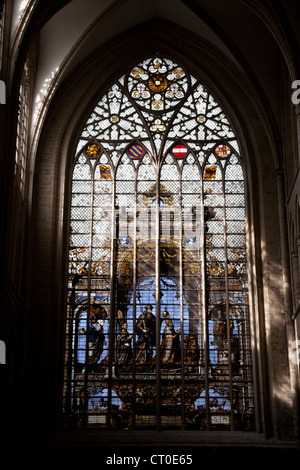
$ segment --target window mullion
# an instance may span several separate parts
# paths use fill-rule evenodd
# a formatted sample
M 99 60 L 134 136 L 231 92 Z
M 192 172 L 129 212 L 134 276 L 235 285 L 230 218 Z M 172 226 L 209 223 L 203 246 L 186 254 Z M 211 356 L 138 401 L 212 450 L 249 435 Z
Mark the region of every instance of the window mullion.
M 85 369 L 84 378 L 85 376 L 84 385 L 84 404 L 83 409 L 84 421 L 83 419 L 84 425 L 87 425 L 88 407 L 88 403 L 89 371 L 89 337 L 91 305 L 91 281 L 92 259 L 93 228 L 93 224 L 94 220 L 93 216 L 94 196 L 94 170 L 91 164 L 89 163 L 90 170 L 91 174 L 91 183 L 90 206 L 89 235 L 89 253 L 88 258 L 89 262 L 87 276 L 87 303 L 86 334 L 85 357 Z
M 74 384 L 74 378 L 73 365 L 76 360 L 77 354 L 77 338 L 75 339 L 73 348 L 73 338 L 75 335 L 74 324 L 76 328 L 76 322 L 75 313 L 76 309 L 75 306 L 76 288 L 76 284 L 72 282 L 72 287 L 70 295 L 70 303 L 68 323 L 68 354 L 66 363 L 67 365 L 67 373 L 68 381 L 66 389 L 66 407 L 68 418 L 71 418 L 76 406 L 76 396 Z
M 226 308 L 226 324 L 227 332 L 228 354 L 229 387 L 230 397 L 230 403 L 231 425 L 231 429 L 234 430 L 233 398 L 232 375 L 231 343 L 230 321 L 229 314 L 230 313 L 229 296 L 228 268 L 227 241 L 227 229 L 226 208 L 225 185 L 225 169 L 222 169 L 222 187 L 223 209 L 223 224 L 224 232 L 223 230 L 224 242 L 224 266 L 225 274 L 224 272 L 225 282 Z
M 210 366 L 209 343 L 208 320 L 208 290 L 207 267 L 206 244 L 206 226 L 204 204 L 204 189 L 203 180 L 201 177 L 201 191 L 200 212 L 201 228 L 200 226 L 201 234 L 201 243 L 200 247 L 201 251 L 201 274 L 202 280 L 201 284 L 202 288 L 202 312 L 203 320 L 202 324 L 203 328 L 203 339 L 204 353 L 205 395 L 206 423 L 206 429 L 209 430 L 210 428 L 209 415 L 209 370 Z
M 110 245 L 111 249 L 110 266 L 110 308 L 109 321 L 108 342 L 109 340 L 108 349 L 108 354 L 109 358 L 108 363 L 108 403 L 107 424 L 109 428 L 111 426 L 112 392 L 112 387 L 114 359 L 114 323 L 115 319 L 116 293 L 115 287 L 116 279 L 115 267 L 116 263 L 117 241 L 116 226 L 116 211 L 115 207 L 116 201 L 116 179 L 114 177 L 112 187 L 112 193 L 111 216 L 111 236 Z
M 156 422 L 157 430 L 161 430 L 161 364 L 160 357 L 161 359 L 160 348 L 160 328 L 161 324 L 160 319 L 160 203 L 159 205 L 160 197 L 160 170 L 157 166 L 156 191 L 156 207 L 155 205 L 156 212 L 155 214 L 156 218 L 155 222 L 156 238 L 156 257 L 155 261 L 156 265 L 156 309 Z

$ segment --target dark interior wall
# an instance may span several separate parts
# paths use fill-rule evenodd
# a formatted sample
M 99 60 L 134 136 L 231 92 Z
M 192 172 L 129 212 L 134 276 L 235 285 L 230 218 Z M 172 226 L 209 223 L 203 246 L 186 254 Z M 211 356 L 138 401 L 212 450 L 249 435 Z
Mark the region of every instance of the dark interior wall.
M 180 36 L 180 43 L 173 26 L 163 22 L 152 23 L 135 30 L 134 34 L 127 34 L 117 38 L 103 49 L 94 54 L 60 85 L 47 114 L 37 148 L 33 170 L 33 189 L 30 230 L 25 316 L 26 345 L 21 367 L 25 371 L 19 412 L 24 416 L 22 422 L 30 425 L 34 435 L 38 425 L 40 432 L 53 432 L 59 424 L 60 397 L 62 389 L 66 286 L 66 257 L 68 246 L 68 229 L 71 163 L 80 130 L 91 108 L 101 96 L 113 79 L 143 57 L 159 51 L 185 64 L 213 91 L 227 112 L 237 130 L 241 147 L 247 161 L 248 199 L 249 222 L 258 239 L 270 240 L 265 256 L 277 263 L 279 239 L 270 228 L 278 218 L 278 214 L 272 209 L 276 193 L 272 180 L 276 163 L 276 148 L 270 144 L 272 140 L 271 128 L 267 120 L 268 112 L 262 109 L 259 115 L 254 105 L 255 101 L 253 96 L 249 99 L 249 87 L 256 89 L 235 70 L 226 68 L 226 60 L 218 51 L 189 34 Z M 266 383 L 258 379 L 258 392 L 266 406 L 261 408 L 259 420 L 272 422 L 272 418 L 263 416 L 267 409 Z M 257 292 L 257 287 L 253 286 L 261 311 L 252 318 L 255 325 L 265 314 L 265 291 Z M 261 263 L 259 246 L 252 245 L 253 266 Z M 256 338 L 256 349 L 261 350 L 264 336 Z M 257 355 L 259 372 L 262 358 Z M 287 380 L 282 372 L 280 380 Z M 271 282 L 267 288 L 272 290 Z M 177 44 L 176 51 L 172 44 Z
M 280 231 L 280 223 L 285 223 L 282 211 L 285 202 L 281 200 L 282 169 L 290 168 L 288 174 L 298 171 L 298 163 L 295 154 L 296 126 L 286 97 L 283 112 L 288 128 L 286 145 L 282 147 L 282 130 L 273 106 L 269 106 L 262 88 L 248 71 L 231 63 L 229 68 L 226 55 L 203 39 L 165 20 L 156 19 L 125 32 L 84 59 L 59 82 L 41 128 L 31 148 L 29 171 L 29 193 L 22 214 L 25 219 L 22 223 L 12 205 L 10 215 L 4 210 L 4 220 L 19 224 L 24 234 L 24 251 L 25 261 L 19 272 L 13 272 L 16 279 L 8 297 L 7 290 L 8 280 L 4 288 L 6 298 L 7 338 L 12 359 L 10 375 L 3 378 L 8 385 L 6 400 L 9 405 L 9 436 L 15 436 L 15 423 L 18 422 L 18 440 L 50 440 L 59 428 L 63 370 L 67 261 L 71 165 L 81 127 L 95 104 L 115 78 L 146 56 L 160 52 L 187 66 L 212 92 L 225 110 L 240 140 L 240 145 L 245 161 L 247 178 L 249 261 L 251 271 L 252 325 L 254 336 L 254 353 L 256 360 L 256 387 L 259 430 L 265 435 L 280 440 L 294 439 L 293 394 L 287 354 L 287 344 L 290 337 L 282 311 L 287 302 L 284 281 L 283 262 L 284 251 L 286 230 Z M 14 101 L 11 105 L 11 136 L 6 145 L 6 154 L 13 153 L 15 132 L 14 127 L 16 106 Z M 289 177 L 288 197 L 297 192 Z M 13 182 L 13 162 L 10 163 L 8 188 Z M 15 246 L 6 233 L 6 239 L 15 257 Z M 289 81 L 289 73 L 282 73 L 285 90 Z M 12 261 L 7 257 L 4 265 L 10 266 Z M 14 289 L 19 282 L 21 291 Z M 294 146 L 290 146 L 290 139 L 294 141 Z

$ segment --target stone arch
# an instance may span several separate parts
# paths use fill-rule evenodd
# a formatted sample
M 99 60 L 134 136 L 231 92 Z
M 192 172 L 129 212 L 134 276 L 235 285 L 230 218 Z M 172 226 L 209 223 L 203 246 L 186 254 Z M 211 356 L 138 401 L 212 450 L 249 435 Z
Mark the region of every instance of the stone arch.
M 251 273 L 259 276 L 263 269 L 259 243 L 255 242 L 263 235 L 266 247 L 269 240 L 273 238 L 272 225 L 276 223 L 276 213 L 272 224 L 265 221 L 263 211 L 276 197 L 270 175 L 279 163 L 276 128 L 272 124 L 269 111 L 264 106 L 261 94 L 235 66 L 228 67 L 226 58 L 205 41 L 186 32 L 179 34 L 174 25 L 167 22 L 151 23 L 138 27 L 132 34 L 124 34 L 114 39 L 103 49 L 93 54 L 77 68 L 76 72 L 65 78 L 58 84 L 48 109 L 39 135 L 35 136 L 32 150 L 34 157 L 31 168 L 32 180 L 30 239 L 27 324 L 32 326 L 29 333 L 35 338 L 41 351 L 45 351 L 44 337 L 46 329 L 56 335 L 44 358 L 39 360 L 40 365 L 51 370 L 54 378 L 48 391 L 50 406 L 45 412 L 49 420 L 56 405 L 53 396 L 60 396 L 61 386 L 61 369 L 56 373 L 55 350 L 59 358 L 63 354 L 66 286 L 66 258 L 68 234 L 69 200 L 71 177 L 70 167 L 82 124 L 96 101 L 120 70 L 126 70 L 143 56 L 160 51 L 183 63 L 212 90 L 230 117 L 245 158 L 245 166 L 248 183 L 248 218 Z M 262 306 L 264 291 L 253 286 L 253 303 L 262 318 L 264 314 Z M 263 193 L 263 207 L 260 202 L 260 197 Z M 265 251 L 266 258 L 273 255 Z M 254 330 L 258 318 L 254 317 Z

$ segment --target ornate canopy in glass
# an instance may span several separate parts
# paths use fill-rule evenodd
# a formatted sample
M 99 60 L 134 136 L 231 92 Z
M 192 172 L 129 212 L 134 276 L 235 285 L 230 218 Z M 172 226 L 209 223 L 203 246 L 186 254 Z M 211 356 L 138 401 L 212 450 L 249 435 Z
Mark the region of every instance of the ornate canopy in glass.
M 127 429 L 253 430 L 255 425 L 248 292 L 244 171 L 237 139 L 225 114 L 210 92 L 183 67 L 166 58 L 152 57 L 141 62 L 114 83 L 92 111 L 81 134 L 74 160 L 72 186 L 66 339 L 66 360 L 64 394 L 64 415 L 67 424 L 82 428 Z

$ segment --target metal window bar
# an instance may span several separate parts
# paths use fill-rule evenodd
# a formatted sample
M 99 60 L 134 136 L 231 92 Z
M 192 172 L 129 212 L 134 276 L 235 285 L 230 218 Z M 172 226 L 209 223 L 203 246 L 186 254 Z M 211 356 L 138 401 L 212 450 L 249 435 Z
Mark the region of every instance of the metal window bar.
M 183 430 L 185 427 L 185 381 L 184 377 L 185 373 L 184 362 L 184 323 L 183 300 L 183 242 L 183 221 L 182 198 L 182 181 L 180 176 L 178 175 L 179 181 L 179 237 L 178 241 L 179 253 L 179 262 L 180 284 L 180 321 L 181 343 L 181 401 L 181 426 Z M 179 173 L 179 169 L 177 168 L 178 173 Z M 175 226 L 174 229 L 175 232 Z
M 224 258 L 225 276 L 225 285 L 226 307 L 226 322 L 227 332 L 228 356 L 229 378 L 230 402 L 231 428 L 234 431 L 234 424 L 233 401 L 233 394 L 232 371 L 231 341 L 230 318 L 229 292 L 228 271 L 228 257 L 227 234 L 227 228 L 226 209 L 225 186 L 225 170 L 226 169 L 222 168 L 222 180 L 223 202 L 223 216 L 224 238 L 224 252 L 225 260 Z
M 136 361 L 135 362 L 136 354 L 136 322 L 137 316 L 136 314 L 137 310 L 136 306 L 137 292 L 137 197 L 138 171 L 136 168 L 134 187 L 135 185 L 134 208 L 134 224 L 133 251 L 134 249 L 133 258 L 133 351 L 132 374 L 132 410 L 131 414 L 132 426 L 132 430 L 136 429 L 135 428 L 136 406 Z
M 93 212 L 94 190 L 94 175 L 92 165 L 88 161 L 91 174 L 91 183 L 90 206 L 89 237 L 88 258 L 89 262 L 87 276 L 87 316 L 86 320 L 85 357 L 84 386 L 84 390 L 83 419 L 84 427 L 88 426 L 88 401 L 89 393 L 88 389 L 89 379 L 89 335 L 90 314 L 91 306 L 91 273 L 92 255 L 93 221 Z
M 116 176 L 112 183 L 112 193 L 111 216 L 111 235 L 110 245 L 111 249 L 110 266 L 110 299 L 109 320 L 108 353 L 108 399 L 107 422 L 108 429 L 112 424 L 112 384 L 113 380 L 114 350 L 114 341 L 115 319 L 115 298 L 116 276 L 116 267 L 115 269 L 116 260 L 117 245 L 116 234 Z

